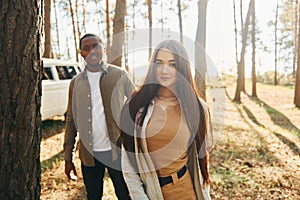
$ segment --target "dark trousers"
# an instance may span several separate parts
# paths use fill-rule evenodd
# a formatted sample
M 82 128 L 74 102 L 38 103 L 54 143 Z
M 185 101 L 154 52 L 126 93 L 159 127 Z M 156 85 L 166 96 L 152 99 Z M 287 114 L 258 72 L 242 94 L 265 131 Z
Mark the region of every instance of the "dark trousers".
M 110 150 L 105 152 L 94 152 L 95 162 L 95 166 L 91 167 L 85 166 L 82 163 L 82 171 L 84 182 L 86 188 L 88 200 L 98 200 L 102 198 L 103 192 L 103 184 L 104 180 L 103 180 L 105 172 L 105 168 L 106 168 L 113 183 L 116 195 L 120 200 L 130 200 L 129 193 L 125 182 L 123 176 L 121 169 L 120 155 L 116 161 L 112 161 L 112 154 Z

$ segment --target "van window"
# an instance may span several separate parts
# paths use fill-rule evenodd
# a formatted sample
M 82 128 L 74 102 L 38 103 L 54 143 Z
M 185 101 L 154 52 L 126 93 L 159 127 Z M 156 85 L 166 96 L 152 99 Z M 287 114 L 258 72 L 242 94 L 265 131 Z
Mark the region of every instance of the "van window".
M 43 69 L 43 73 L 42 80 L 53 80 L 53 77 L 51 72 L 51 68 L 49 68 L 47 67 Z
M 59 76 L 59 79 L 63 80 L 67 79 L 71 79 L 77 74 L 74 66 L 56 66 L 57 71 Z

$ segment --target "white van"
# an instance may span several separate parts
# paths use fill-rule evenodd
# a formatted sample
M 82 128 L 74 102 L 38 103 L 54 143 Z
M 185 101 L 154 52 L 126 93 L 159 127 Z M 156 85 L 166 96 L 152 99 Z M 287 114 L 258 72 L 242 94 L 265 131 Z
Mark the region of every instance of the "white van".
M 50 119 L 56 116 L 64 116 L 66 112 L 67 108 L 68 98 L 68 90 L 71 79 L 81 71 L 80 65 L 76 62 L 54 59 L 43 58 L 43 72 L 42 85 L 41 108 L 41 116 L 42 120 Z

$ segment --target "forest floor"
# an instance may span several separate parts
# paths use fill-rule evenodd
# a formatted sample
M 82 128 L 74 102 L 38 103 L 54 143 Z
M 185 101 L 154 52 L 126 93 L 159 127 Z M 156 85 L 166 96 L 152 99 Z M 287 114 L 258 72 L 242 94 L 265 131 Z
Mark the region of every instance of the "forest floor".
M 208 90 L 207 94 L 212 113 L 213 125 L 216 134 L 211 167 L 211 198 L 225 200 L 234 199 L 300 199 L 300 110 L 293 105 L 294 91 L 292 87 L 274 86 L 261 84 L 257 84 L 257 98 L 251 97 L 251 92 L 241 94 L 241 105 L 232 102 L 235 92 L 235 84 L 225 82 L 226 88 L 212 88 Z M 42 173 L 41 188 L 41 200 L 69 199 L 78 200 L 85 199 L 86 194 L 80 168 L 80 162 L 76 153 L 75 162 L 78 175 L 78 181 L 68 181 L 64 173 L 63 148 L 63 141 L 65 124 L 60 120 L 49 120 L 43 122 L 42 127 L 41 159 Z M 106 175 L 103 200 L 116 199 L 110 178 Z M 251 91 L 251 85 L 246 86 L 246 91 Z

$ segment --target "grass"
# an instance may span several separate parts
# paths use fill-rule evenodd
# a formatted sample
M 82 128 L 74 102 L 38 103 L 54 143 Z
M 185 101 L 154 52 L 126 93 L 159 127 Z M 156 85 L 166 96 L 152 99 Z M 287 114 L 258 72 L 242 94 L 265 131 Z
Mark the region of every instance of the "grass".
M 46 160 L 43 160 L 41 163 L 41 171 L 44 172 L 46 170 L 50 170 L 59 165 L 60 165 L 60 164 L 64 159 L 64 155 L 62 150 L 61 152 L 60 152 L 54 156 Z

